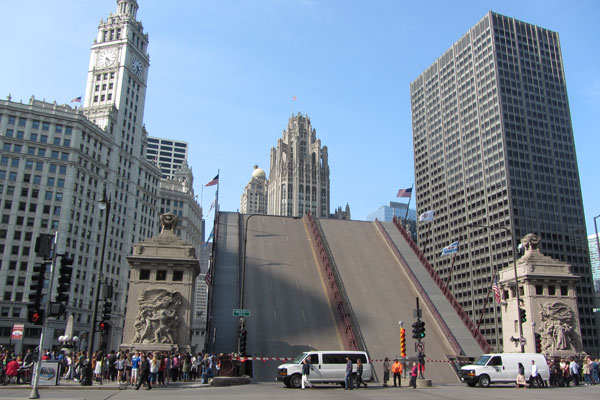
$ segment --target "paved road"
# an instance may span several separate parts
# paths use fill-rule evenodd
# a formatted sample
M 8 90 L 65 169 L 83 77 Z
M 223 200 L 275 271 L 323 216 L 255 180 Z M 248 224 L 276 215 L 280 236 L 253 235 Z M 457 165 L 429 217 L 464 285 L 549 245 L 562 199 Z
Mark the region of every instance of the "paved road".
M 211 309 L 211 324 L 209 328 L 208 343 L 208 351 L 216 353 L 228 353 L 237 352 L 237 320 L 232 316 L 233 310 L 239 307 L 239 291 L 238 287 L 239 277 L 238 259 L 239 241 L 239 214 L 230 212 L 220 212 L 217 233 L 218 244 L 216 258 L 217 265 L 213 277 L 213 295 Z M 216 338 L 213 338 L 213 332 L 216 332 Z
M 438 386 L 426 389 L 396 388 L 385 388 L 370 386 L 366 389 L 356 389 L 350 392 L 334 386 L 324 386 L 304 391 L 284 388 L 281 384 L 270 383 L 218 388 L 206 387 L 193 389 L 163 388 L 136 391 L 132 390 L 67 390 L 56 388 L 40 390 L 42 399 L 129 400 L 137 399 L 152 400 L 162 400 L 166 397 L 184 400 L 192 399 L 215 400 L 241 399 L 248 400 L 263 400 L 280 399 L 293 400 L 310 398 L 311 400 L 352 399 L 396 400 L 400 398 L 409 398 L 413 400 L 462 400 L 471 399 L 502 400 L 512 398 L 525 398 L 533 400 L 541 400 L 565 398 L 572 400 L 585 400 L 599 397 L 600 386 L 570 388 L 525 390 L 510 387 L 472 388 L 461 385 Z M 27 399 L 30 389 L 15 389 L 11 387 L 0 387 L 0 400 Z
M 250 217 L 244 216 L 247 226 L 247 236 L 244 307 L 251 310 L 251 317 L 247 319 L 246 325 L 248 333 L 248 353 L 257 356 L 284 357 L 294 357 L 306 350 L 341 350 L 341 344 L 323 281 L 310 244 L 303 220 L 290 218 L 254 215 Z M 282 362 L 270 361 L 268 362 L 255 362 L 254 374 L 255 380 L 273 382 L 276 375 L 276 367 Z
M 398 356 L 400 352 L 399 335 L 399 321 L 403 321 L 406 330 L 407 356 L 416 356 L 412 336 L 413 310 L 416 306 L 417 293 L 404 271 L 394 257 L 373 222 L 327 220 L 323 219 L 320 222 L 336 264 L 371 358 L 376 359 Z M 424 312 L 423 319 L 426 323 L 425 355 L 434 360 L 446 360 L 445 354 L 453 354 L 441 332 L 435 330 L 430 316 Z M 425 376 L 437 382 L 453 383 L 459 381 L 449 363 L 427 363 Z M 380 380 L 382 376 L 382 362 L 376 362 L 375 366 Z

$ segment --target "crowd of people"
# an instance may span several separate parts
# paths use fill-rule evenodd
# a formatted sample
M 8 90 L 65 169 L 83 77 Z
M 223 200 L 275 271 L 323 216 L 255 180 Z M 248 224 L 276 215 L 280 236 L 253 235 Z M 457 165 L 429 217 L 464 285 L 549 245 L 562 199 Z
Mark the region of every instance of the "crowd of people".
M 587 386 L 600 384 L 600 359 L 592 359 L 589 355 L 582 358 L 574 357 L 560 359 L 560 361 L 549 359 L 547 361 L 549 369 L 549 379 L 547 384 L 539 374 L 537 365 L 532 360 L 531 372 L 528 380 L 525 376 L 524 367 L 520 362 L 518 365 L 518 374 L 516 380 L 516 388 L 542 388 L 548 385 L 556 387 L 563 387 L 578 386 L 582 383 Z
M 148 352 L 112 351 L 106 354 L 101 351 L 93 353 L 91 359 L 87 358 L 86 352 L 81 351 L 68 354 L 63 351 L 51 351 L 45 350 L 42 355 L 42 360 L 54 360 L 58 362 L 60 379 L 71 380 L 77 382 L 83 378 L 84 366 L 90 366 L 94 381 L 100 384 L 106 381 L 118 382 L 138 387 L 144 385 L 148 390 L 157 385 L 164 386 L 176 381 L 189 382 L 198 380 L 202 383 L 208 383 L 220 373 L 220 359 L 213 355 L 200 353 Z M 3 350 L 0 354 L 0 384 L 19 383 L 25 383 L 24 375 L 31 376 L 31 368 L 38 357 L 29 350 L 17 356 L 9 351 Z

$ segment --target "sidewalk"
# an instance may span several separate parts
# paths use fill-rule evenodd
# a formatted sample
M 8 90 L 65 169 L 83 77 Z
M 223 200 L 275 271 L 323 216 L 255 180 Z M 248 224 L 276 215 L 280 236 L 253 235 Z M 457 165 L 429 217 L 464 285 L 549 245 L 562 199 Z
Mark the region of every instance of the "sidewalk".
M 131 385 L 121 385 L 115 381 L 103 381 L 102 385 L 94 381 L 92 386 L 81 386 L 79 382 L 68 380 L 61 380 L 58 386 L 39 385 L 39 390 L 53 390 L 51 389 L 67 390 L 134 390 L 135 387 Z M 183 382 L 182 381 L 172 382 L 164 386 L 153 386 L 153 389 L 192 389 L 205 387 L 209 387 L 209 384 L 201 384 L 199 378 L 195 381 Z M 32 386 L 29 384 L 7 384 L 9 385 L 0 386 L 0 392 L 4 389 L 24 389 L 31 390 Z M 145 390 L 145 388 L 141 386 L 140 390 Z

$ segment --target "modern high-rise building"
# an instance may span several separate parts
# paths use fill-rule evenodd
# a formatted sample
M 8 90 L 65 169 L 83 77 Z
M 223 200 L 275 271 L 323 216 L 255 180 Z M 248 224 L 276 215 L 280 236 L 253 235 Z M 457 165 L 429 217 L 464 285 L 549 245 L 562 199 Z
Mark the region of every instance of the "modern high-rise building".
M 595 291 L 600 294 L 600 253 L 598 243 L 598 237 L 595 233 L 594 235 L 588 235 L 588 246 L 590 254 L 590 259 L 592 272 L 592 276 L 594 284 Z
M 321 146 L 321 141 L 316 136 L 316 130 L 312 127 L 309 117 L 299 114 L 291 116 L 288 122 L 287 130 L 283 130 L 283 137 L 277 140 L 277 147 L 271 148 L 268 190 L 268 206 L 267 210 L 269 215 L 292 216 L 302 216 L 310 211 L 317 218 L 329 218 L 330 198 L 330 185 L 327 146 Z
M 152 162 L 146 161 L 147 135 L 143 125 L 143 117 L 148 67 L 148 37 L 136 16 L 138 5 L 135 0 L 117 0 L 117 11 L 100 22 L 97 35 L 92 45 L 85 96 L 82 109 L 37 100 L 32 96 L 28 103 L 13 102 L 10 97 L 0 103 L 0 263 L 0 344 L 8 344 L 13 323 L 25 323 L 24 339 L 16 346 L 35 347 L 39 344 L 40 328 L 26 322 L 28 301 L 34 265 L 41 262 L 34 250 L 35 239 L 41 234 L 57 234 L 56 253 L 74 256 L 73 272 L 66 315 L 73 315 L 75 335 L 81 338 L 80 347 L 85 350 L 89 339 L 95 283 L 100 279 L 103 287 L 112 286 L 112 314 L 106 330 L 96 335 L 96 342 L 105 350 L 117 349 L 122 339 L 129 272 L 126 257 L 132 253 L 133 245 L 157 233 L 159 228 L 159 208 L 177 213 L 184 221 L 184 230 L 192 238 L 202 237 L 201 209 L 187 201 L 193 197 L 191 170 L 180 170 L 169 187 L 161 187 L 161 170 Z M 58 337 L 64 334 L 65 316 L 58 319 L 49 318 L 43 347 L 50 348 L 59 346 Z M 110 202 L 107 225 L 105 211 L 99 210 L 98 203 L 105 193 Z M 160 202 L 161 194 L 178 202 Z M 103 237 L 106 232 L 105 256 L 102 261 Z M 105 299 L 101 295 L 99 309 Z
M 148 145 L 146 153 L 146 158 L 150 161 L 156 163 L 160 169 L 163 179 L 173 179 L 177 170 L 179 170 L 187 159 L 188 153 L 188 143 L 186 142 L 170 139 L 154 137 L 148 137 Z
M 434 209 L 434 221 L 419 223 L 418 236 L 420 246 L 436 270 L 446 279 L 450 276 L 451 257 L 440 257 L 441 249 L 458 239 L 460 248 L 454 264 L 452 292 L 475 323 L 481 322 L 480 329 L 494 349 L 501 349 L 500 310 L 490 298 L 490 286 L 497 271 L 513 264 L 513 247 L 527 232 L 541 235 L 544 254 L 569 263 L 580 280 L 576 288 L 583 343 L 586 352 L 598 352 L 598 331 L 592 311 L 594 295 L 579 175 L 564 72 L 558 33 L 489 11 L 484 17 L 410 84 L 417 214 Z
M 246 186 L 240 200 L 240 212 L 246 214 L 267 214 L 268 195 L 266 174 L 264 170 L 255 165 L 250 181 Z

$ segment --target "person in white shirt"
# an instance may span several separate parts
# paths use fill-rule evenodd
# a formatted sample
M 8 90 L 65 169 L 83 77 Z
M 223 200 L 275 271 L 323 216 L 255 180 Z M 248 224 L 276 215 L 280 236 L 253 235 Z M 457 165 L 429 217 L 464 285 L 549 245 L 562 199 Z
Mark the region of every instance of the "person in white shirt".
M 540 388 L 543 387 L 543 381 L 541 377 L 538 372 L 538 368 L 533 359 L 531 362 L 531 375 L 530 375 L 528 383 L 530 388 L 536 387 Z

